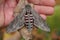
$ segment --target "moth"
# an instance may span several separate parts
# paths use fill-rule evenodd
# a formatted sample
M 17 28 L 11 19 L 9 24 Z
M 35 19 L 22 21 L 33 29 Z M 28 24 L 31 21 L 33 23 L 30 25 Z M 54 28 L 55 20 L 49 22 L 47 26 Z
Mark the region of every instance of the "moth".
M 50 29 L 47 24 L 45 20 L 43 20 L 41 16 L 39 15 L 41 14 L 39 14 L 28 4 L 26 5 L 25 6 L 19 14 L 19 15 L 16 16 L 14 20 L 10 23 L 6 29 L 7 32 L 9 33 L 14 32 L 20 29 L 25 26 L 27 27 L 25 28 L 27 28 L 30 33 L 33 27 L 34 26 L 35 26 L 40 29 L 45 31 L 50 32 Z

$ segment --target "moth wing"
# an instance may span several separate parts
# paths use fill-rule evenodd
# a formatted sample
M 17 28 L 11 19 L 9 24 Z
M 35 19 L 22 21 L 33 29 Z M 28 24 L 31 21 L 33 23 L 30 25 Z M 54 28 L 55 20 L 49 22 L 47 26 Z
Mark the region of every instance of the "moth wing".
M 33 13 L 34 21 L 34 25 L 40 29 L 45 31 L 50 32 L 50 29 L 47 24 L 46 21 L 41 18 L 41 17 L 35 10 L 31 9 L 32 15 Z
M 17 30 L 22 28 L 24 25 L 24 13 L 26 12 L 24 8 L 19 14 L 19 15 L 16 16 L 14 20 L 10 23 L 6 29 L 6 32 L 9 33 L 17 31 Z

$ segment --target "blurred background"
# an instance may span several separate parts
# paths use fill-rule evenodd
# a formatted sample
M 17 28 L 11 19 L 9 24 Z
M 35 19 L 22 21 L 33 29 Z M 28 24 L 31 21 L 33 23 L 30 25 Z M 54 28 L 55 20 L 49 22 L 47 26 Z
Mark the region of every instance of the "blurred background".
M 36 28 L 33 32 L 33 36 L 34 36 L 33 40 L 60 40 L 60 0 L 56 0 L 55 12 L 54 13 L 52 16 L 48 16 L 47 21 L 48 25 L 50 26 L 51 32 L 49 33 L 42 31 L 39 29 L 36 30 Z M 2 40 L 2 39 L 1 35 L 0 36 L 0 40 Z M 20 39 L 23 40 L 25 39 Z M 2 34 L 1 32 L 0 35 L 1 33 Z

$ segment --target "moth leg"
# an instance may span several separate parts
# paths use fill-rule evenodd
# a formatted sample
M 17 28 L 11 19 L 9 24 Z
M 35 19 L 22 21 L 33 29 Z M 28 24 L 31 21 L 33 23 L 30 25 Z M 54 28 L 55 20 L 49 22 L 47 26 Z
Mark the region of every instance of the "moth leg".
M 32 39 L 32 35 L 31 34 L 28 30 L 27 28 L 22 28 L 20 31 L 20 32 L 22 36 L 25 40 L 31 40 Z

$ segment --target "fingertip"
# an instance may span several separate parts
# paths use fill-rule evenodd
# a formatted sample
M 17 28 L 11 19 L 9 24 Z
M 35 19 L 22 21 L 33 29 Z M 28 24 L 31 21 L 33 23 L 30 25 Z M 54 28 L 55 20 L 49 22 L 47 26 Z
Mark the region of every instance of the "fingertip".
M 47 15 L 41 14 L 40 15 L 45 21 L 47 17 L 45 16 Z
M 38 13 L 48 15 L 52 15 L 54 12 L 54 8 L 53 7 L 45 6 L 41 6 L 35 5 L 34 8 Z

